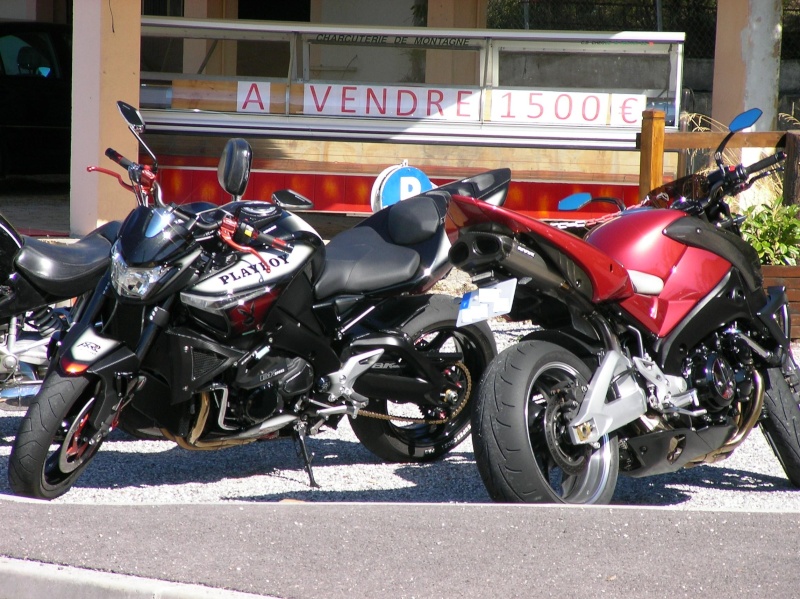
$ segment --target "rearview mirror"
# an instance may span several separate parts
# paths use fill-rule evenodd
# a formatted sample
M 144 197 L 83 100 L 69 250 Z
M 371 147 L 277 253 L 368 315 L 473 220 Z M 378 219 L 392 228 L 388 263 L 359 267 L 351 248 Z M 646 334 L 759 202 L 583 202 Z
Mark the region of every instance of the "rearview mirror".
M 122 116 L 131 128 L 135 129 L 137 133 L 143 132 L 145 128 L 145 124 L 141 115 L 137 109 L 128 103 L 122 101 L 118 101 L 117 104 L 119 110 Z
M 129 129 L 143 147 L 153 161 L 152 171 L 157 173 L 158 167 L 157 158 L 150 148 L 144 141 L 141 136 L 145 129 L 145 123 L 143 118 L 137 108 L 123 101 L 117 101 L 118 110 L 128 125 Z
M 755 124 L 762 114 L 761 110 L 757 108 L 753 108 L 736 116 L 731 122 L 729 126 L 729 132 L 722 141 L 716 150 L 714 155 L 715 161 L 719 168 L 723 168 L 722 153 L 728 142 L 734 134 Z
M 558 211 L 572 211 L 579 210 L 582 208 L 592 200 L 591 194 L 587 192 L 579 192 L 566 197 L 559 201 L 558 206 Z
M 313 209 L 314 206 L 312 201 L 298 193 L 290 189 L 285 189 L 276 191 L 272 195 L 272 200 L 278 207 L 294 210 L 304 210 Z
M 729 126 L 729 130 L 732 132 L 737 132 L 752 126 L 756 123 L 763 113 L 759 108 L 753 108 L 738 115 L 732 120 Z

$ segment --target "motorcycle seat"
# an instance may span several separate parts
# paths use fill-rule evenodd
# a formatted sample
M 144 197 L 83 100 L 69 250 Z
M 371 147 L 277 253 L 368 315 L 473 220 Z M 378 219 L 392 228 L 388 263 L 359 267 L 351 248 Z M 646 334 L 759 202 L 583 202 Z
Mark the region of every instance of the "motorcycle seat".
M 413 279 L 422 261 L 418 246 L 436 237 L 442 230 L 450 194 L 433 190 L 392 205 L 371 216 L 357 226 L 334 237 L 325 247 L 325 264 L 321 275 L 315 285 L 316 298 L 322 299 L 337 294 L 346 293 L 361 294 L 395 286 Z
M 114 221 L 100 227 L 75 243 L 67 245 L 51 244 L 31 237 L 23 236 L 23 246 L 15 258 L 15 266 L 18 272 L 39 289 L 55 297 L 66 298 L 74 297 L 94 288 L 100 277 L 109 265 L 112 242 L 116 239 L 121 223 Z

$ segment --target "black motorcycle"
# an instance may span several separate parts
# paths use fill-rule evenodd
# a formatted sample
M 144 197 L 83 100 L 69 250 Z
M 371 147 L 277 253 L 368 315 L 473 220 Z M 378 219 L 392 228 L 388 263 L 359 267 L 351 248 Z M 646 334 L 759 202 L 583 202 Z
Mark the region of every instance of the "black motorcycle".
M 33 396 L 38 392 L 48 365 L 47 349 L 54 334 L 59 335 L 80 315 L 88 296 L 109 266 L 111 245 L 115 239 L 120 226 L 119 222 L 107 223 L 73 244 L 52 244 L 18 233 L 9 221 L 0 214 L 0 408 L 11 410 L 25 409 Z
M 305 439 L 325 426 L 334 428 L 346 414 L 358 439 L 383 460 L 432 461 L 454 448 L 469 435 L 472 388 L 496 353 L 492 332 L 485 323 L 456 328 L 459 300 L 425 293 L 450 270 L 446 214 L 452 192 L 502 202 L 511 176 L 507 169 L 460 181 L 385 208 L 326 244 L 308 224 L 288 209 L 309 208 L 309 201 L 290 191 L 276 192 L 272 202 L 242 201 L 252 158 L 248 142 L 236 138 L 227 143 L 219 164 L 219 181 L 234 201 L 221 207 L 200 203 L 181 206 L 165 206 L 156 181 L 157 166 L 134 163 L 110 149 L 105 153 L 126 169 L 141 205 L 128 216 L 112 249 L 112 264 L 79 320 L 53 351 L 51 370 L 22 422 L 10 457 L 9 478 L 12 489 L 20 495 L 51 499 L 68 491 L 111 431 L 119 426 L 139 436 L 170 439 L 185 449 L 208 450 L 291 435 L 299 444 L 311 485 L 316 487 Z M 120 102 L 120 110 L 138 139 L 145 125 L 135 108 Z

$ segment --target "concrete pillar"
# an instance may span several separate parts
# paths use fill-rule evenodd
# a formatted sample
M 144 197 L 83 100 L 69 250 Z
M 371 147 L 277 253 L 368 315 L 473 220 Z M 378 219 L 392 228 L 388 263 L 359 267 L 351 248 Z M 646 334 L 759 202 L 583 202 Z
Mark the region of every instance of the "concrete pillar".
M 439 85 L 447 84 L 480 85 L 478 59 L 474 53 L 444 50 L 427 50 L 426 55 L 426 82 Z M 487 20 L 488 0 L 429 0 L 427 27 L 433 28 L 486 29 Z
M 124 218 L 136 205 L 133 195 L 121 187 L 114 178 L 102 174 L 85 172 L 88 165 L 99 165 L 119 172 L 128 180 L 123 170 L 103 155 L 107 147 L 111 147 L 132 160 L 138 160 L 139 147 L 117 110 L 116 102 L 120 99 L 138 107 L 139 101 L 140 67 L 141 3 L 128 0 L 108 0 L 101 2 L 75 2 L 73 6 L 73 29 L 72 146 L 70 209 L 70 231 L 73 236 L 84 235 L 104 222 Z
M 236 76 L 237 42 L 233 40 L 223 41 L 213 41 L 198 39 L 185 39 L 183 43 L 183 72 L 192 75 L 197 75 L 204 61 L 208 59 L 202 74 L 207 75 L 219 75 Z M 238 19 L 238 0 L 184 0 L 184 17 L 194 19 Z
M 782 0 L 718 0 L 717 15 L 717 26 L 712 104 L 712 117 L 725 124 L 742 111 L 752 108 L 760 108 L 765 113 L 753 129 L 757 131 L 776 130 L 779 87 Z

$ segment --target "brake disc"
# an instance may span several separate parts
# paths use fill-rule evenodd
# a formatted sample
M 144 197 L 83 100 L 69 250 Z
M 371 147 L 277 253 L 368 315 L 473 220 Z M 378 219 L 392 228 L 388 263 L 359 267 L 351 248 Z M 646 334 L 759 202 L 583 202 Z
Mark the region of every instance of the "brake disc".
M 544 420 L 544 432 L 548 449 L 553 460 L 566 474 L 577 475 L 581 473 L 591 453 L 591 447 L 587 445 L 576 445 L 572 443 L 567 432 L 567 426 L 569 422 L 577 413 L 579 405 L 565 389 L 551 391 L 547 398 Z

